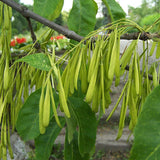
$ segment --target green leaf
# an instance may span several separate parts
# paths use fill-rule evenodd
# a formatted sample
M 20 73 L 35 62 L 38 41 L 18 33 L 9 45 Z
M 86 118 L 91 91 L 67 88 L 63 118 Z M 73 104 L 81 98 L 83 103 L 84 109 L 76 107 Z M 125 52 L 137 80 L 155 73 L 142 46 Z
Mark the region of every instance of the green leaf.
M 78 126 L 78 140 L 79 150 L 82 156 L 84 155 L 92 152 L 95 145 L 96 135 L 97 125 L 97 121 L 95 115 L 94 111 L 93 113 L 89 105 L 80 98 L 70 97 L 69 100 L 69 107 L 71 115 L 71 116 L 75 116 Z
M 39 100 L 41 92 L 41 89 L 38 90 L 31 94 L 22 107 L 19 113 L 16 125 L 16 130 L 17 128 L 18 133 L 23 140 L 25 141 L 33 139 L 38 136 L 39 136 L 40 133 L 39 128 Z
M 71 140 L 72 142 L 73 136 L 76 130 L 77 124 L 76 118 L 73 111 L 71 110 L 70 109 L 70 114 L 73 115 L 69 118 L 68 119 L 65 115 L 68 130 L 68 140 L 70 144 Z
M 38 89 L 28 97 L 28 98 L 22 107 L 18 115 L 17 121 L 16 124 L 16 128 L 20 136 L 24 141 L 31 140 L 35 138 L 40 135 L 39 126 L 39 101 L 41 93 L 41 89 Z M 53 89 L 54 93 L 54 97 L 56 107 L 57 106 L 59 102 L 59 100 L 58 96 Z M 51 106 L 51 110 L 52 112 L 52 108 Z
M 54 118 L 51 119 L 53 120 L 51 120 L 49 125 L 46 130 L 45 134 L 38 136 L 35 140 L 36 155 L 36 159 L 41 160 L 45 160 L 49 159 L 52 149 L 55 140 L 59 134 L 62 128 L 59 127 L 56 122 Z M 59 117 L 61 125 L 64 126 L 65 124 L 65 119 L 63 117 Z
M 73 0 L 73 6 L 70 12 L 68 20 L 68 25 L 69 29 L 74 31 L 78 34 L 82 36 L 86 36 L 89 32 L 93 31 L 95 26 L 96 20 L 96 16 L 98 8 L 96 2 L 95 4 L 94 0 Z
M 120 3 L 118 3 L 114 0 L 102 0 L 103 2 L 106 6 L 109 14 L 111 18 L 111 21 L 115 21 L 120 19 L 125 18 L 126 14 L 119 4 Z
M 59 16 L 61 12 L 63 6 L 64 0 L 34 0 L 34 3 L 33 8 L 34 12 L 41 16 L 50 20 L 53 20 Z
M 89 160 L 89 154 L 85 154 L 82 158 L 82 156 L 79 151 L 78 144 L 78 134 L 79 133 L 75 132 L 73 139 L 71 143 L 68 142 L 68 137 L 67 139 L 68 135 L 67 136 L 68 132 L 66 132 L 65 140 L 65 144 L 64 159 L 67 160 Z
M 160 97 L 159 99 L 160 91 L 160 86 L 159 86 L 154 89 L 153 90 L 149 96 L 147 97 L 142 109 L 141 113 L 139 116 L 137 124 L 134 130 L 134 141 L 133 146 L 131 150 L 131 153 L 130 160 L 153 160 L 157 159 L 158 160 L 160 156 Z
M 49 59 L 47 55 L 43 53 L 36 53 L 38 54 L 34 54 L 28 55 L 22 58 L 17 60 L 16 62 L 25 62 L 29 64 L 31 66 L 41 70 L 48 71 L 51 69 L 51 65 Z

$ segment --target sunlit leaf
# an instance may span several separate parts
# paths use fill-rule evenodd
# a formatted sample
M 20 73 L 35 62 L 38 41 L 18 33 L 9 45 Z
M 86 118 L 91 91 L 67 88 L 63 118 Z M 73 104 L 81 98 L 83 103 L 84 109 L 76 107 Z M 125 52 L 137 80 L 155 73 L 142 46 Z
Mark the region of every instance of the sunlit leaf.
M 70 12 L 68 20 L 68 25 L 69 29 L 74 31 L 80 35 L 83 36 L 85 36 L 94 29 L 96 21 L 96 16 L 98 8 L 96 2 L 95 4 L 94 0 L 73 0 L 73 6 Z
M 47 55 L 43 53 L 38 53 L 36 54 L 28 55 L 22 58 L 17 60 L 16 62 L 25 62 L 27 63 L 31 66 L 41 70 L 48 71 L 51 69 L 51 65 L 49 59 Z
M 114 0 L 102 0 L 103 2 L 106 6 L 109 14 L 111 18 L 111 21 L 120 20 L 118 19 L 125 18 L 126 14 L 119 4 L 120 3 L 118 3 Z
M 50 20 L 53 20 L 59 16 L 61 12 L 63 6 L 64 0 L 34 0 L 34 7 L 33 5 L 34 12 L 41 16 Z

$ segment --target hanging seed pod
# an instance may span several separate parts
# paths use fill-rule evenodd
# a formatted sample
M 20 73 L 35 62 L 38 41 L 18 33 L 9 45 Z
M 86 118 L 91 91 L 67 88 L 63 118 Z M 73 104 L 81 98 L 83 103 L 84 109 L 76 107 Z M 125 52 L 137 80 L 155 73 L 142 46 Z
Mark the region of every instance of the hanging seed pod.
M 3 160 L 7 160 L 7 150 L 6 146 L 3 146 L 2 144 L 2 158 Z
M 157 46 L 156 55 L 157 60 L 160 56 L 160 42 L 158 42 Z
M 133 96 L 135 95 L 133 95 L 134 91 L 133 90 L 135 89 L 134 85 L 131 85 L 130 99 L 129 103 L 130 101 L 130 112 L 132 124 L 132 128 L 130 128 L 132 131 L 137 122 L 137 111 L 136 104 L 136 100 Z
M 81 89 L 83 93 L 86 93 L 88 87 L 87 72 L 86 62 L 87 54 L 83 54 L 82 57 L 82 63 L 80 71 L 80 75 L 81 85 Z
M 152 45 L 150 52 L 150 56 L 152 56 L 156 47 L 157 42 L 154 42 L 153 40 Z
M 101 79 L 100 77 L 101 82 L 100 86 L 101 84 L 101 90 L 102 94 L 101 92 L 102 98 L 102 108 L 104 115 L 105 113 L 105 104 L 106 106 L 105 98 L 105 94 L 104 81 L 104 67 L 103 62 L 101 62 L 100 69 L 101 73 L 100 71 L 101 75 Z
M 116 59 L 115 72 L 114 70 L 116 78 L 115 82 L 115 86 L 118 86 L 120 82 L 120 36 L 121 35 L 117 34 L 117 40 L 116 49 L 117 47 L 116 54 Z
M 115 72 L 115 67 L 117 64 L 116 63 L 117 55 L 116 57 L 117 53 L 117 30 L 115 30 L 114 37 L 115 38 L 114 41 L 112 50 L 111 55 L 109 67 L 108 72 L 108 77 L 111 81 L 112 80 Z
M 92 51 L 93 53 L 90 63 L 88 70 L 88 82 L 90 82 L 93 72 L 94 72 L 97 61 L 98 53 L 100 52 L 98 52 L 100 45 L 100 39 L 99 36 L 96 42 L 94 50 Z
M 50 87 L 49 89 L 50 85 L 50 83 L 49 85 L 50 81 L 48 77 L 46 84 L 47 82 L 46 87 L 46 92 L 44 100 L 43 115 L 43 126 L 46 127 L 49 125 L 50 117 Z
M 98 84 L 100 83 L 99 80 L 97 80 L 96 85 L 94 91 L 92 103 L 92 109 L 96 114 L 98 111 L 101 99 L 101 92 L 102 94 L 101 89 L 101 85 Z
M 55 118 L 56 121 L 60 128 L 61 127 L 62 127 L 59 120 L 56 108 L 55 104 L 53 91 L 51 86 L 48 88 L 50 88 L 50 92 L 51 100 L 52 107 Z
M 79 54 L 81 50 L 81 47 L 79 47 L 76 51 L 75 49 L 75 54 L 74 52 L 75 56 L 73 55 L 75 57 L 71 58 L 70 65 L 69 64 L 70 68 L 67 68 L 70 70 L 69 75 L 69 90 L 72 95 L 74 92 L 74 83 L 75 79 L 76 67 L 77 64 L 79 59 Z M 66 81 L 65 84 L 67 84 Z M 67 79 L 66 80 L 67 82 Z
M 126 101 L 126 95 L 124 95 L 123 98 L 121 109 L 120 118 L 119 123 L 119 127 L 117 136 L 116 140 L 118 140 L 122 135 L 123 130 L 124 126 L 124 122 L 127 108 Z
M 4 86 L 4 90 L 7 90 L 9 86 L 9 62 L 6 58 L 6 62 L 4 72 L 4 78 L 3 82 Z
M 60 70 L 55 67 L 54 69 L 55 70 L 53 71 L 58 73 L 58 87 L 60 102 L 61 108 L 62 108 L 65 114 L 69 119 L 70 117 L 70 113 L 68 108 L 67 101 L 64 90 L 61 78 L 60 71 Z
M 5 4 L 4 5 L 4 28 L 8 30 L 10 29 L 10 14 L 8 9 L 10 8 Z
M 83 53 L 84 55 L 85 53 L 84 54 L 85 48 L 83 47 L 80 54 L 78 62 L 76 67 L 74 79 L 74 86 L 77 91 L 77 89 L 78 77 L 81 65 Z
M 124 87 L 121 93 L 121 95 L 120 95 L 118 100 L 116 104 L 111 112 L 108 117 L 106 121 L 108 121 L 111 117 L 117 108 L 120 102 L 126 91 L 127 85 L 128 87 L 128 82 L 127 82 Z
M 135 81 L 134 79 L 135 83 L 135 86 L 136 94 L 139 95 L 139 74 L 137 62 L 137 52 L 135 52 L 134 57 L 134 75 Z
M 7 145 L 9 153 L 11 159 L 14 159 L 14 157 L 11 145 L 10 138 L 10 128 L 9 115 L 7 115 Z
M 89 84 L 86 95 L 85 101 L 89 103 L 92 101 L 93 96 L 96 82 L 97 78 L 98 68 L 97 67 L 99 66 L 95 65 L 97 66 L 94 72 L 93 73 L 90 81 Z
M 120 64 L 122 69 L 125 69 L 126 66 L 130 61 L 133 51 L 134 51 L 137 44 L 137 40 L 133 40 L 129 46 L 125 51 L 120 60 Z
M 3 116 L 1 131 L 1 142 L 3 146 L 7 147 L 7 128 L 6 119 L 6 115 Z
M 4 101 L 2 95 L 0 98 L 1 103 L 0 110 L 0 124 L 1 122 L 3 113 L 7 104 L 8 95 L 8 91 L 4 98 Z M 2 103 L 2 101 L 3 101 L 3 102 Z
M 159 85 L 157 72 L 156 69 L 155 65 L 154 63 L 154 67 L 152 75 L 153 75 L 153 86 L 155 87 Z
M 46 129 L 43 125 L 43 117 L 44 103 L 44 91 L 45 85 L 43 85 L 41 90 L 41 94 L 39 102 L 39 125 L 40 133 L 43 134 L 45 133 Z

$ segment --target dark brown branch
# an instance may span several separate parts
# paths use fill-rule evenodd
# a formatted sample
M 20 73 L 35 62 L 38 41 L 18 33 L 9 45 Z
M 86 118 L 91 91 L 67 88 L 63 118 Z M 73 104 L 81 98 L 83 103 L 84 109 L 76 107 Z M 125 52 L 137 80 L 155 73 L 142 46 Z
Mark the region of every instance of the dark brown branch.
M 26 17 L 27 21 L 28 21 L 28 25 L 30 30 L 33 43 L 35 43 L 36 42 L 36 43 L 34 46 L 35 48 L 39 50 L 40 48 L 40 44 L 37 42 L 35 41 L 37 40 L 37 39 L 35 34 L 33 30 L 33 29 L 30 18 L 28 17 Z
M 151 34 L 147 32 L 143 32 L 143 34 L 142 32 L 139 38 L 141 40 L 145 41 L 149 39 L 155 38 L 159 38 L 160 40 L 160 35 L 158 34 Z M 132 40 L 136 40 L 138 37 L 140 33 L 136 32 L 137 33 L 127 33 L 122 35 L 121 38 L 121 39 Z
M 39 22 L 44 25 L 49 27 L 62 34 L 69 38 L 77 41 L 81 41 L 84 37 L 81 36 L 77 34 L 73 31 L 69 30 L 64 27 L 57 24 L 42 17 L 37 14 L 36 14 L 25 7 L 19 4 L 12 0 L 0 0 L 1 1 L 14 9 L 19 12 L 25 17 L 28 17 L 33 19 Z

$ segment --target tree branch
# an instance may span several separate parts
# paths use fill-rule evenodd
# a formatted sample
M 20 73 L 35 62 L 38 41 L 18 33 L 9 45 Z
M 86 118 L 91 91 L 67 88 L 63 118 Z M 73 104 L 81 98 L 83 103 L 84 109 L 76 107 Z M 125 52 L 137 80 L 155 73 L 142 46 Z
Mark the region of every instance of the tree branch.
M 77 34 L 73 31 L 67 29 L 62 26 L 59 25 L 42 17 L 37 14 L 36 14 L 28 9 L 28 8 L 24 6 L 19 4 L 12 0 L 0 0 L 1 1 L 14 9 L 23 15 L 24 17 L 28 17 L 33 19 L 49 27 L 62 34 L 71 39 L 73 39 L 77 41 L 81 41 L 84 37 L 81 36 Z
M 145 41 L 149 39 L 158 38 L 160 39 L 160 35 L 158 34 L 151 34 L 147 32 L 143 32 L 143 34 L 142 32 L 139 38 L 141 40 Z M 138 32 L 134 33 L 129 33 L 131 34 L 128 33 L 124 34 L 120 37 L 121 39 L 132 40 L 136 40 L 138 38 L 139 34 Z
M 81 41 L 84 37 L 81 36 L 75 33 L 75 32 L 65 28 L 65 27 L 59 25 L 42 17 L 37 14 L 36 14 L 28 9 L 28 8 L 24 6 L 19 4 L 12 0 L 0 0 L 1 1 L 14 9 L 20 13 L 25 17 L 31 18 L 52 29 L 53 29 L 58 32 L 64 35 L 69 38 L 77 41 Z M 144 41 L 148 39 L 156 38 L 160 38 L 160 35 L 156 34 L 152 34 L 144 32 L 143 34 L 142 32 L 139 39 Z M 123 35 L 122 34 L 121 39 L 125 39 L 130 40 L 139 38 L 138 37 L 139 33 L 130 33 L 132 34 L 127 33 Z

